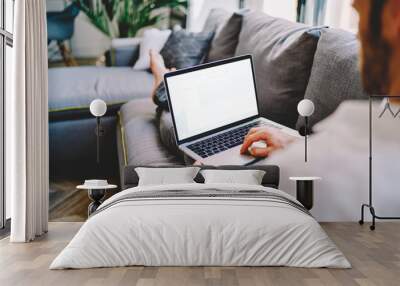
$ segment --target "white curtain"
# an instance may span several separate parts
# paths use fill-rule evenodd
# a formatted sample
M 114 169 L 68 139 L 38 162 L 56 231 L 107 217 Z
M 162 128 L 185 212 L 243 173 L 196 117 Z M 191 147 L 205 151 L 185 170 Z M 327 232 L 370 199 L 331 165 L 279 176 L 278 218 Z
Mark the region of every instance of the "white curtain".
M 14 44 L 13 53 L 14 58 L 13 91 L 10 97 L 6 98 L 6 187 L 11 189 L 11 233 L 10 242 L 26 242 L 30 241 L 46 232 L 48 228 L 48 104 L 47 77 L 47 37 L 45 0 L 17 0 L 15 4 Z

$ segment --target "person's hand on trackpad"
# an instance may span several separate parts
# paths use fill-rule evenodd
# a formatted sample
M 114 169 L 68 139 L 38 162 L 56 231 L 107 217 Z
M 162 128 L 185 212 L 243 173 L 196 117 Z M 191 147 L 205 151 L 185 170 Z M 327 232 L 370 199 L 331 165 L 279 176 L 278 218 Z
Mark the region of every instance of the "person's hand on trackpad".
M 257 127 L 251 129 L 245 137 L 243 144 L 240 151 L 241 154 L 249 154 L 255 157 L 266 157 L 273 152 L 280 149 L 284 148 L 295 140 L 295 137 L 291 136 L 280 131 L 279 129 L 266 127 Z

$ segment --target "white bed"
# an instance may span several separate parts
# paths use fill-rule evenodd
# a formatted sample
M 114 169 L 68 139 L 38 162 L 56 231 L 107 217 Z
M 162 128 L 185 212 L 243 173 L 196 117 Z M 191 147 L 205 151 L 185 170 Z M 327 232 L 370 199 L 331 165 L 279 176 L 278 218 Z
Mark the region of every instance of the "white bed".
M 313 217 L 300 207 L 294 198 L 278 190 L 261 186 L 230 184 L 204 184 L 192 183 L 157 186 L 145 186 L 128 189 L 112 197 L 103 203 L 95 214 L 91 216 L 68 245 L 51 264 L 50 269 L 108 267 L 135 265 L 158 266 L 276 266 L 350 268 L 350 264 L 341 252 L 330 239 Z M 198 192 L 201 196 L 190 196 Z M 176 195 L 165 196 L 168 192 Z

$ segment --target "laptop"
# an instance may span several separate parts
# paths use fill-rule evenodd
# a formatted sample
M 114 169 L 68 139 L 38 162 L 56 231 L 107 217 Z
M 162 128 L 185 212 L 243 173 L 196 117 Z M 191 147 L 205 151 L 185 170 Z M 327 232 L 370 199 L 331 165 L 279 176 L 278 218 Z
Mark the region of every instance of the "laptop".
M 257 98 L 256 84 L 253 64 L 251 55 L 245 55 L 176 71 L 165 74 L 164 78 L 169 106 L 172 117 L 177 145 L 189 157 L 204 164 L 215 165 L 227 164 L 246 165 L 253 161 L 255 157 L 240 154 L 240 149 L 245 136 L 251 128 L 259 126 L 267 126 L 278 129 L 295 137 L 300 137 L 297 131 L 269 120 L 260 116 Z

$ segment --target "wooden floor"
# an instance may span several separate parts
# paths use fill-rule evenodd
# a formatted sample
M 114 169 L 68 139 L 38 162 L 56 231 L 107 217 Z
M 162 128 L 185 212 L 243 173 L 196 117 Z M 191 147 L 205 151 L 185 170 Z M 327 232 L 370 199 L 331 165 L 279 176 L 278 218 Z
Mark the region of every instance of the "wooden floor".
M 52 222 L 84 222 L 87 218 L 87 211 L 90 200 L 86 190 L 77 190 L 76 186 L 82 183 L 85 179 L 79 180 L 75 179 L 58 179 L 56 180 L 51 180 L 50 183 L 49 206 L 49 220 Z M 110 183 L 119 184 L 119 178 L 111 178 Z M 114 190 L 106 193 L 106 199 L 116 192 Z
M 80 185 L 81 181 L 73 180 L 59 180 L 55 181 L 50 181 L 49 208 L 49 220 L 53 222 L 84 222 L 87 218 L 87 207 L 90 202 L 86 191 L 82 190 L 77 190 L 75 186 Z
M 79 285 L 138 285 L 142 286 L 165 285 L 169 286 L 190 285 L 240 285 L 247 286 L 254 285 L 258 286 L 265 285 L 360 285 L 364 286 L 377 285 L 387 286 L 400 285 L 400 223 L 392 222 L 379 223 L 375 232 L 371 232 L 367 225 L 361 226 L 355 223 L 336 223 L 322 224 L 329 235 L 352 263 L 353 268 L 348 270 L 330 269 L 308 269 L 277 267 L 135 267 L 80 270 L 48 270 L 48 266 L 55 257 L 66 245 L 80 227 L 81 223 L 52 222 L 47 235 L 29 244 L 10 244 L 7 238 L 0 241 L 0 285 L 5 286 L 30 285 L 52 285 L 57 286 L 66 285 L 70 286 Z

